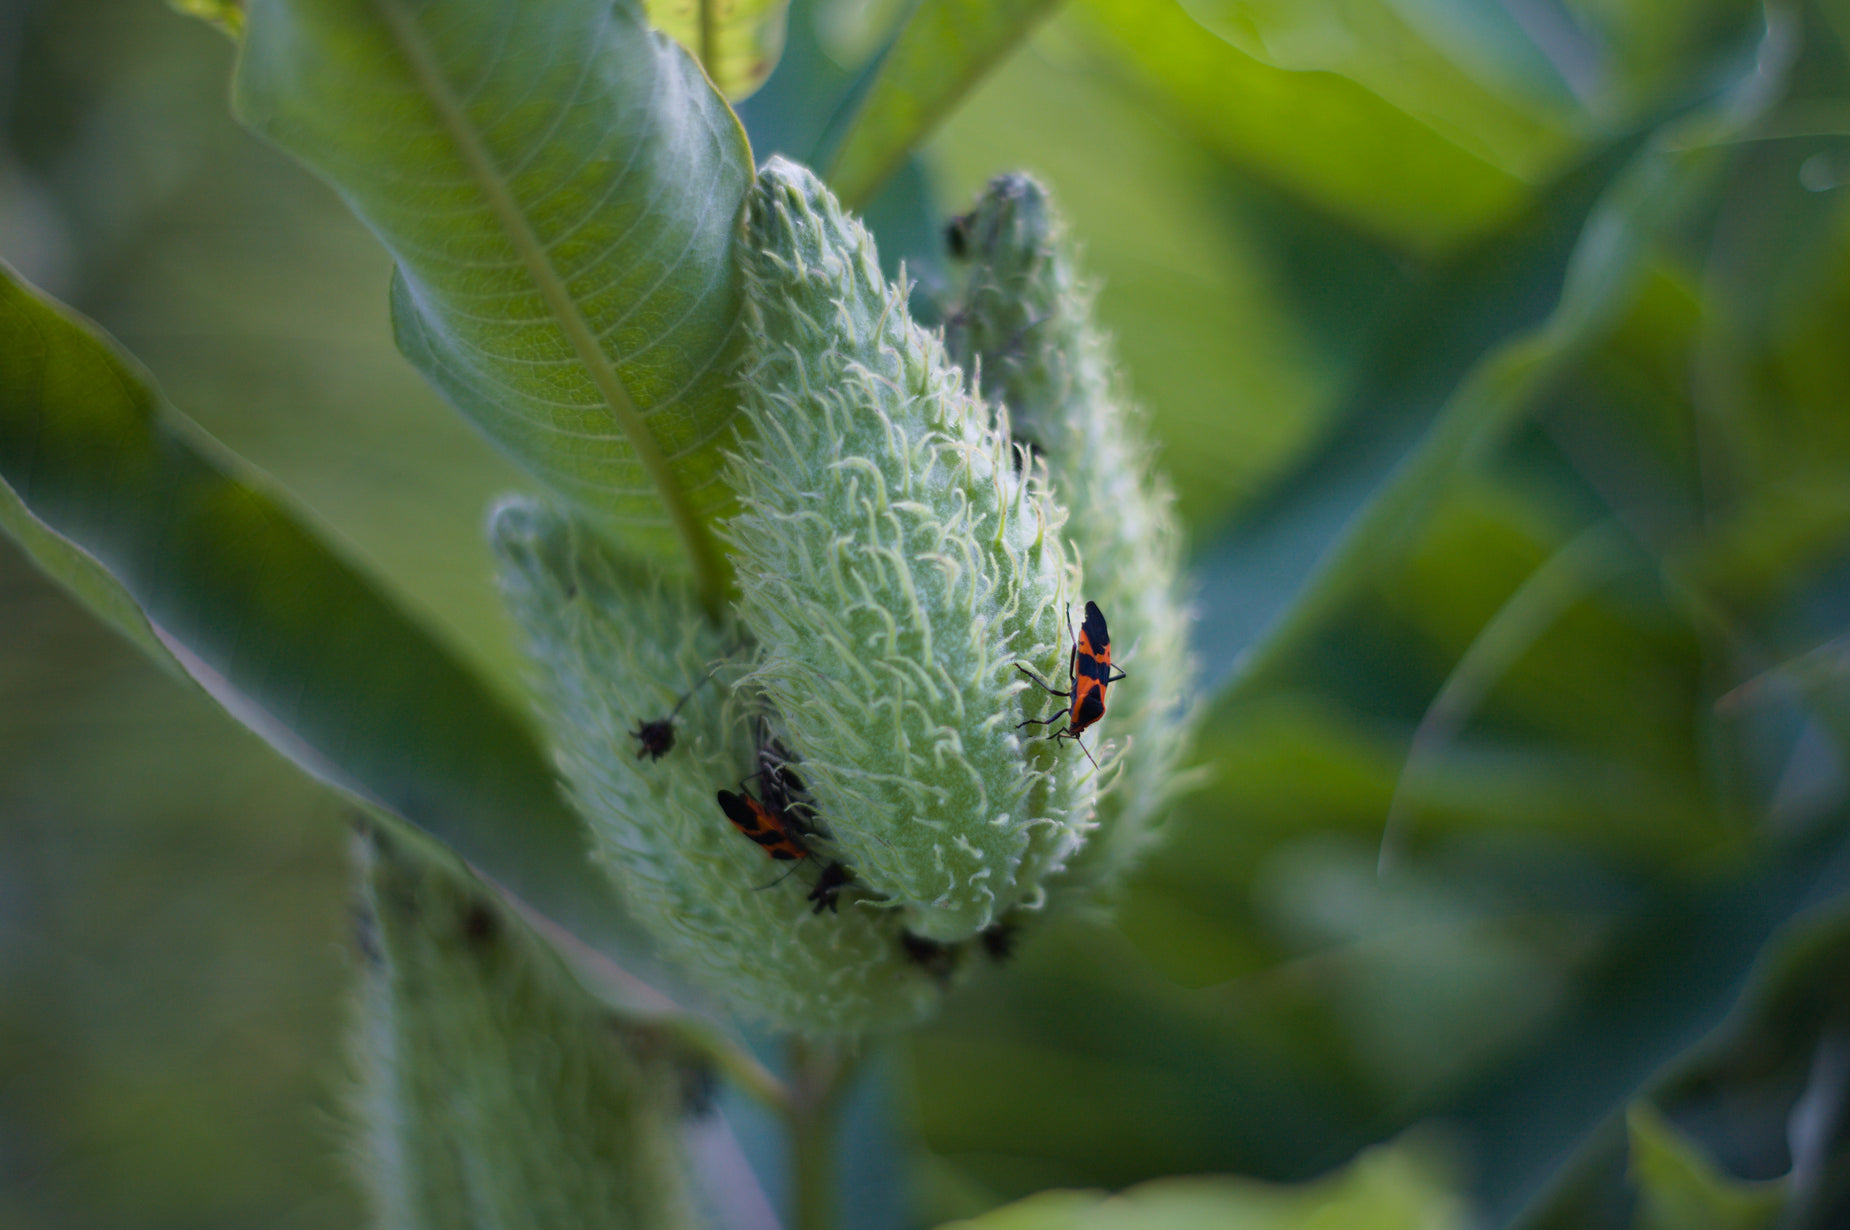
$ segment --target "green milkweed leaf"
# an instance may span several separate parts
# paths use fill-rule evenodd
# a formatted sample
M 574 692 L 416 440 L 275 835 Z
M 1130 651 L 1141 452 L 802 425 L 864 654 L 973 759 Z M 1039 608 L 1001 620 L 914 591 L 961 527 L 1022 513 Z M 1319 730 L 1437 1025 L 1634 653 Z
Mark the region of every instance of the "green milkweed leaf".
M 1482 234 L 1521 209 L 1524 196 L 1522 178 L 1350 76 L 1333 71 L 1299 71 L 1255 58 L 1209 27 L 1225 27 L 1208 12 L 1233 6 L 1136 0 L 1090 0 L 1076 11 L 1097 28 L 1107 46 L 1138 74 L 1138 84 L 1162 98 L 1175 118 L 1230 162 L 1397 245 L 1433 254 L 1454 248 L 1461 238 Z M 1525 149 L 1519 163 L 1539 179 L 1572 148 L 1556 137 L 1526 133 L 1509 139 Z M 1429 85 L 1428 74 L 1402 61 L 1397 83 Z M 1477 99 L 1465 104 L 1475 116 L 1495 110 Z
M 160 401 L 144 375 L 98 334 L 0 268 L 0 515 L 38 562 L 166 664 L 177 663 L 240 720 L 309 772 L 435 836 L 503 886 L 559 921 L 607 925 L 615 909 L 613 893 L 589 862 L 577 819 L 558 796 L 549 766 L 527 729 L 483 684 L 234 462 L 220 459 L 196 429 Z
M 488 0 L 432 5 L 403 0 L 260 0 L 252 5 L 233 95 L 239 118 L 331 182 L 398 261 L 392 305 L 401 350 L 469 417 L 533 473 L 607 525 L 620 527 L 627 546 L 666 554 L 678 537 L 712 599 L 721 591 L 724 565 L 707 527 L 731 499 L 716 471 L 735 407 L 731 363 L 740 300 L 730 246 L 752 168 L 743 130 L 693 61 L 667 37 L 648 28 L 636 0 L 510 5 Z
M 1334 1174 L 1300 1186 L 1279 1186 L 1230 1175 L 1150 1180 L 1119 1193 L 1051 1189 L 969 1220 L 946 1224 L 939 1230 L 1197 1230 L 1204 1227 L 1235 1226 L 1248 1230 L 1303 1230 L 1338 1225 L 1357 1230 L 1448 1230 L 1468 1224 L 1464 1202 L 1450 1191 L 1443 1165 L 1404 1143 L 1370 1148 Z
M 1723 1230 L 1765 1230 L 1775 1224 L 1786 1196 L 1787 1183 L 1782 1179 L 1752 1183 L 1729 1176 L 1694 1141 L 1679 1131 L 1646 1101 L 1627 1107 L 1626 1124 L 1630 1155 L 1629 1168 L 1644 1203 L 1643 1230 L 1672 1230 L 1676 1227 L 1701 1225 Z
M 1475 1141 L 1478 1175 L 1474 1190 L 1489 1226 L 1545 1226 L 1551 1199 L 1573 1184 L 1581 1169 L 1622 1145 L 1624 1108 L 1640 1095 L 1704 1052 L 1729 1045 L 1730 1021 L 1765 994 L 1784 959 L 1822 928 L 1840 932 L 1850 904 L 1850 846 L 1842 813 L 1812 840 L 1768 845 L 1742 873 L 1715 884 L 1666 886 L 1652 893 L 1625 918 L 1605 957 L 1583 980 L 1586 988 L 1524 1053 L 1442 1111 Z
M 156 664 L 175 677 L 184 677 L 185 671 L 130 595 L 107 569 L 85 550 L 40 521 L 5 480 L 0 477 L 0 523 L 45 573 L 57 579 L 96 615 L 134 643 Z
M 1590 213 L 1623 165 L 1628 146 L 1606 151 L 1550 187 L 1527 216 L 1500 232 L 1495 242 L 1463 256 L 1410 296 L 1365 353 L 1350 390 L 1336 411 L 1324 446 L 1310 453 L 1290 480 L 1198 553 L 1204 617 L 1196 630 L 1210 691 L 1230 677 L 1255 643 L 1265 644 L 1287 618 L 1303 618 L 1302 597 L 1316 576 L 1335 583 L 1324 553 L 1361 525 L 1364 516 L 1383 517 L 1382 496 L 1392 482 L 1408 501 L 1431 493 L 1395 471 L 1423 450 L 1432 457 L 1447 390 L 1459 384 L 1487 351 L 1521 345 L 1547 319 Z M 1485 370 L 1475 393 L 1466 387 L 1453 396 L 1453 415 L 1469 428 L 1471 415 L 1495 413 L 1486 400 L 1499 394 Z M 1419 337 L 1445 337 L 1442 346 L 1420 346 Z M 1453 456 L 1463 440 L 1447 445 Z
M 1656 239 L 1714 196 L 1726 144 L 1769 105 L 1792 54 L 1785 32 L 1775 22 L 1765 33 L 1760 71 L 1744 74 L 1706 104 L 1615 144 L 1568 183 L 1604 184 L 1564 262 L 1557 286 L 1543 292 L 1553 305 L 1540 323 L 1515 333 L 1482 356 L 1437 407 L 1432 404 L 1434 372 L 1407 373 L 1391 351 L 1363 377 L 1384 387 L 1361 386 L 1356 405 L 1386 404 L 1393 411 L 1339 440 L 1280 502 L 1284 513 L 1239 528 L 1214 549 L 1206 562 L 1210 684 L 1237 672 L 1236 688 L 1250 688 L 1282 664 L 1304 637 L 1366 583 L 1428 513 L 1451 476 L 1494 450 L 1551 383 L 1610 328 L 1633 294 Z M 1214 610 L 1244 585 L 1250 590 L 1237 611 Z

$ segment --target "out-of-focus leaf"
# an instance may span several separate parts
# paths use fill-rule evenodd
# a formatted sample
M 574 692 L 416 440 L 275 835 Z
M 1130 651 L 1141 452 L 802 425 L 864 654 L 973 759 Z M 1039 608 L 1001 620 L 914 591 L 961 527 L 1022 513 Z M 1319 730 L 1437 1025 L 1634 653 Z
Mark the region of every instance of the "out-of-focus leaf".
M 754 93 L 773 72 L 784 48 L 789 0 L 643 0 L 650 20 L 656 27 L 671 35 L 700 62 L 713 82 L 730 100 L 739 101 Z
M 46 574 L 56 579 L 95 614 L 141 649 L 152 661 L 176 677 L 184 677 L 185 670 L 148 622 L 146 615 L 117 579 L 85 550 L 38 520 L 0 473 L 0 526 L 19 543 Z
M 1494 1226 L 1535 1224 L 1551 1191 L 1571 1185 L 1581 1167 L 1618 1146 L 1624 1107 L 1709 1042 L 1786 954 L 1820 926 L 1842 926 L 1850 905 L 1850 843 L 1840 814 L 1833 830 L 1812 841 L 1764 850 L 1743 873 L 1710 883 L 1665 886 L 1640 903 L 1613 936 L 1605 957 L 1581 979 L 1584 991 L 1516 1061 L 1442 1112 L 1466 1129 L 1475 1148 L 1478 1196 Z
M 1409 547 L 1405 563 L 1379 581 L 1379 601 L 1348 609 L 1342 622 L 1318 635 L 1320 647 L 1377 635 L 1384 641 L 1360 653 L 1416 656 L 1427 668 L 1409 672 L 1395 702 L 1361 687 L 1345 692 L 1362 711 L 1391 717 L 1396 747 L 1405 723 L 1424 722 L 1437 694 L 1462 685 L 1467 691 L 1440 700 L 1443 709 L 1480 693 L 1483 710 L 1457 729 L 1530 756 L 1568 757 L 1551 768 L 1565 775 L 1546 802 L 1513 788 L 1504 794 L 1520 811 L 1567 807 L 1567 815 L 1580 812 L 1570 793 L 1583 784 L 1572 762 L 1609 766 L 1641 781 L 1657 778 L 1713 815 L 1718 809 L 1708 785 L 1689 776 L 1696 732 L 1686 714 L 1705 699 L 1699 671 L 1690 660 L 1700 644 L 1675 603 L 1662 594 L 1657 558 L 1615 523 L 1610 531 L 1580 530 L 1606 542 L 1569 548 L 1572 527 L 1600 523 L 1573 475 L 1534 428 L 1497 461 L 1455 483 Z M 1606 777 L 1609 794 L 1588 792 L 1581 800 L 1623 809 L 1631 792 Z M 1643 835 L 1658 824 L 1640 814 L 1604 836 Z M 1654 866 L 1690 847 L 1673 839 L 1646 858 Z M 1685 809 L 1660 797 L 1662 824 L 1685 823 Z M 1459 665 L 1477 678 L 1442 683 L 1444 668 Z M 1499 827 L 1500 803 L 1475 821 Z M 1402 770 L 1409 781 L 1419 777 L 1417 762 Z M 1532 631 L 1537 641 L 1525 651 L 1520 642 Z M 1605 848 L 1601 834 L 1588 831 L 1589 840 Z
M 1850 1075 L 1850 1040 L 1843 1031 L 1845 992 L 1850 986 L 1850 898 L 1840 892 L 1835 900 L 1807 899 L 1754 965 L 1749 986 L 1720 1027 L 1649 1083 L 1640 1096 L 1667 1109 L 1690 1136 L 1693 1156 L 1653 1159 L 1660 1169 L 1714 1169 L 1716 1182 L 1741 1194 L 1777 1191 L 1783 1203 L 1776 1225 L 1791 1227 L 1840 1227 L 1850 1211 L 1850 1158 L 1841 1147 L 1846 1080 Z M 1614 1196 L 1638 1185 L 1638 1142 L 1626 1130 L 1639 1104 L 1635 1100 L 1622 1117 L 1616 1112 L 1594 1133 L 1520 1223 L 1524 1227 L 1611 1225 Z M 1665 1191 L 1675 1226 L 1726 1225 L 1723 1220 L 1687 1216 L 1707 1180 L 1699 1175 L 1664 1176 L 1682 1192 Z M 1725 1176 L 1731 1172 L 1767 1175 L 1766 1181 L 1734 1183 Z M 1649 1210 L 1653 1197 L 1647 1192 L 1636 1202 L 1641 1212 Z M 1847 852 L 1840 845 L 1837 860 L 1841 882 Z M 1637 1225 L 1654 1230 L 1663 1225 L 1641 1218 Z
M 1573 119 L 1567 73 L 1582 92 L 1593 89 L 1600 69 L 1597 47 L 1569 23 L 1559 23 L 1564 36 L 1551 62 L 1505 6 L 1447 3 L 1443 0 L 1262 0 L 1234 4 L 1226 0 L 1181 0 L 1184 9 L 1210 32 L 1262 63 L 1297 73 L 1330 72 L 1352 80 L 1496 167 L 1528 179 L 1563 146 L 1563 130 Z
M 1737 0 L 1694 0 L 1668 5 L 1645 2 L 1585 3 L 1580 0 L 1553 0 L 1549 3 L 1521 6 L 1536 14 L 1550 8 L 1584 30 L 1598 46 L 1607 97 L 1599 100 L 1608 107 L 1637 107 L 1647 98 L 1677 91 L 1713 72 L 1716 61 L 1737 54 L 1743 38 L 1765 12 L 1765 5 Z M 1827 15 L 1833 4 L 1827 3 L 1816 7 Z
M 1754 1183 L 1735 1179 L 1719 1170 L 1694 1141 L 1683 1135 L 1647 1102 L 1640 1101 L 1628 1106 L 1625 1117 L 1630 1149 L 1630 1173 L 1642 1199 L 1637 1230 L 1685 1230 L 1694 1226 L 1707 1230 L 1769 1230 L 1784 1205 L 1786 1183 L 1782 1180 Z
M 909 1230 L 920 1225 L 922 1216 L 911 1196 L 910 1171 L 917 1161 L 907 1148 L 912 1142 L 904 1127 L 909 1121 L 903 1107 L 904 1082 L 897 1079 L 894 1049 L 876 1043 L 860 1056 L 845 1088 L 840 1091 L 835 1166 L 838 1224 L 858 1230 Z M 719 1090 L 718 1109 L 726 1133 L 756 1179 L 767 1205 L 761 1217 L 742 1210 L 713 1224 L 749 1230 L 777 1230 L 769 1208 L 790 1208 L 793 1197 L 787 1121 L 770 1099 L 745 1097 L 737 1085 L 725 1085 Z M 777 1067 L 787 1062 L 786 1039 L 775 1031 L 745 1023 L 739 1027 L 748 1048 Z
M 1509 748 L 1487 739 L 1460 740 L 1442 753 L 1429 753 L 1400 783 L 1410 810 L 1419 812 L 1422 832 L 1529 832 L 1570 838 L 1581 848 L 1636 865 L 1654 865 L 1679 847 L 1692 858 L 1721 859 L 1734 850 L 1729 839 L 1738 818 L 1719 812 L 1711 795 L 1678 775 L 1651 772 L 1620 759 L 1564 749 Z
M 817 34 L 818 9 L 824 0 L 792 0 L 787 18 L 787 37 L 779 68 L 763 89 L 736 105 L 736 112 L 750 139 L 754 158 L 761 162 L 776 154 L 814 167 L 829 124 L 854 97 L 862 78 L 827 54 Z
M 826 177 L 846 205 L 861 209 L 924 136 L 954 107 L 989 68 L 1011 49 L 1053 8 L 1057 0 L 921 0 L 887 51 L 878 72 L 833 157 Z
M 1203 588 L 1197 642 L 1206 668 L 1203 685 L 1210 691 L 1233 674 L 1238 658 L 1284 618 L 1287 608 L 1326 566 L 1325 553 L 1356 525 L 1363 510 L 1392 483 L 1410 495 L 1436 495 L 1399 470 L 1426 441 L 1434 440 L 1440 415 L 1475 416 L 1494 412 L 1482 399 L 1499 390 L 1486 369 L 1446 406 L 1446 397 L 1484 353 L 1542 322 L 1559 305 L 1564 272 L 1584 237 L 1588 218 L 1630 150 L 1624 147 L 1607 151 L 1553 186 L 1530 215 L 1456 262 L 1385 317 L 1389 322 L 1361 363 L 1350 391 L 1332 416 L 1323 447 L 1309 451 L 1290 481 L 1196 557 Z M 1528 387 L 1519 380 L 1511 393 Z
M 241 0 L 169 0 L 170 4 L 177 10 L 205 21 L 219 28 L 234 38 L 240 37 L 243 29 L 244 6 Z
M 1154 1180 L 1115 1194 L 1050 1190 L 969 1220 L 947 1223 L 941 1230 L 1218 1230 L 1235 1225 L 1243 1230 L 1317 1230 L 1326 1226 L 1351 1230 L 1460 1230 L 1468 1224 L 1464 1203 L 1453 1194 L 1440 1167 L 1416 1149 L 1403 1145 L 1367 1150 L 1336 1175 L 1295 1188 L 1236 1178 L 1186 1178 Z
M 494 0 L 415 6 L 400 0 L 262 0 L 253 5 L 233 95 L 240 119 L 329 179 L 399 262 L 392 300 L 400 347 L 448 397 L 530 470 L 603 522 L 623 527 L 625 545 L 669 554 L 678 538 L 711 596 L 718 594 L 724 568 L 708 526 L 731 498 L 717 474 L 720 447 L 735 409 L 731 364 L 740 300 L 730 247 L 752 166 L 737 120 L 684 51 L 646 25 L 636 0 L 584 0 L 511 6 Z
M 525 726 L 444 649 L 318 539 L 252 478 L 219 459 L 106 341 L 8 275 L 0 280 L 0 478 L 33 521 L 24 540 L 43 566 L 122 623 L 125 598 L 137 606 L 152 637 L 231 713 L 308 772 L 432 834 L 509 891 L 561 921 L 607 926 L 615 906 L 608 886 L 590 864 L 577 819 L 561 801 L 548 764 Z
M 1296 643 L 1386 565 L 1463 468 L 1491 453 L 1540 396 L 1611 328 L 1636 291 L 1652 245 L 1677 222 L 1712 201 L 1730 144 L 1776 101 L 1795 48 L 1789 21 L 1773 20 L 1762 33 L 1759 56 L 1706 105 L 1619 144 L 1576 177 L 1598 183 L 1616 155 L 1632 154 L 1589 212 L 1560 278 L 1558 297 L 1548 280 L 1529 287 L 1554 304 L 1541 324 L 1515 335 L 1476 362 L 1421 431 L 1432 386 L 1409 389 L 1391 355 L 1382 368 L 1364 371 L 1381 378 L 1382 388 L 1360 385 L 1359 405 L 1376 406 L 1378 398 L 1407 407 L 1405 417 L 1390 416 L 1380 437 L 1360 418 L 1345 414 L 1342 443 L 1305 470 L 1307 481 L 1280 501 L 1281 511 L 1223 543 L 1210 559 L 1212 594 L 1241 594 L 1238 612 L 1209 609 L 1202 624 L 1212 639 L 1205 655 L 1216 678 L 1238 659 L 1242 686 L 1250 685 L 1282 662 Z M 1428 337 L 1437 322 L 1415 313 L 1405 320 Z M 1415 376 L 1429 380 L 1450 368 L 1449 360 Z M 1399 444 L 1418 432 L 1418 442 L 1402 452 Z
M 1330 72 L 1295 72 L 1258 61 L 1198 23 L 1176 0 L 1090 0 L 1079 10 L 1094 19 L 1104 38 L 1137 70 L 1140 83 L 1161 95 L 1205 143 L 1245 171 L 1276 183 L 1378 235 L 1421 252 L 1439 253 L 1480 235 L 1521 210 L 1528 191 L 1519 176 L 1464 147 L 1355 81 Z M 1528 162 L 1532 174 L 1569 154 L 1571 147 L 1557 138 Z
M 906 1230 L 921 1223 L 910 1196 L 908 1178 L 914 1159 L 908 1147 L 912 1144 L 907 1127 L 910 1123 L 900 1091 L 904 1088 L 895 1050 L 886 1048 L 868 1055 L 856 1069 L 840 1113 L 842 1148 L 837 1169 L 843 1225 L 872 1230 Z
M 1531 574 L 1480 631 L 1454 667 L 1415 729 L 1396 792 L 1383 825 L 1381 860 L 1383 867 L 1393 858 L 1403 837 L 1400 826 L 1407 781 L 1417 775 L 1424 759 L 1451 744 L 1484 697 L 1557 619 L 1593 586 L 1627 562 L 1626 543 L 1616 524 L 1603 522 L 1575 538 Z
M 1328 1020 L 1293 1007 L 1289 981 L 1258 974 L 1264 957 L 1250 945 L 1242 976 L 1213 987 L 1184 988 L 1163 974 L 1112 927 L 1067 923 L 1033 936 L 996 985 L 911 1040 L 919 1123 L 926 1142 L 964 1173 L 1009 1198 L 1052 1186 L 1124 1186 L 1168 1174 L 1234 1171 L 1292 1183 L 1315 1178 L 1392 1130 L 1372 1107 L 1364 1109 L 1349 1096 L 1350 1062 L 1331 1042 Z M 1219 900 L 1236 896 L 1222 881 Z
M 380 1225 L 435 1230 L 529 1225 L 689 1230 L 696 1225 L 691 1174 L 678 1132 L 688 1093 L 706 1078 L 695 1055 L 684 1053 L 647 1021 L 612 1012 L 577 986 L 554 954 L 444 855 L 431 856 L 372 833 L 363 848 L 358 924 L 363 977 L 351 1051 L 358 1083 L 353 1158 Z M 708 1175 L 705 1182 L 735 1182 L 744 1176 Z

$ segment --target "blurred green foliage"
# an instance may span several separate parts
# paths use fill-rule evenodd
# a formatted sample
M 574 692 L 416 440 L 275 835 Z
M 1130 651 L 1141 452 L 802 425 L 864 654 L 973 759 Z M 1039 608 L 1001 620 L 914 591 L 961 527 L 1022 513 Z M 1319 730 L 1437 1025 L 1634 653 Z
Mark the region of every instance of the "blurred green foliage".
M 347 958 L 345 827 L 342 808 L 198 693 L 186 690 L 52 588 L 10 543 L 0 544 L 0 600 L 5 610 L 0 667 L 0 986 L 0 1226 L 351 1226 L 359 1208 L 342 1175 L 333 1123 Z
M 1850 729 L 1850 84 L 1843 5 L 1625 0 L 1332 0 L 1295 4 L 1072 2 L 984 81 L 938 133 L 870 216 L 930 294 L 929 227 L 996 171 L 1024 166 L 1048 180 L 1083 243 L 1134 391 L 1149 406 L 1202 561 L 1204 678 L 1236 680 L 1210 714 L 1200 784 L 1111 923 L 1074 921 L 1029 937 L 1014 963 L 985 972 L 905 1047 L 920 1225 L 1035 1193 L 1218 1171 L 1306 1181 L 1416 1121 L 1452 1135 L 1464 1188 L 1497 1223 L 1644 1226 L 1683 1199 L 1789 1173 L 1798 1225 L 1840 1225 L 1850 1204 L 1844 1121 Z M 332 1177 L 343 897 L 339 806 L 60 597 L 5 546 L 0 576 L 0 1225 L 351 1225 L 352 1199 Z M 487 496 L 521 481 L 392 351 L 383 253 L 323 187 L 230 124 L 225 39 L 156 5 L 7 5 L 0 256 L 110 329 L 207 431 L 269 473 L 416 616 L 519 705 L 519 675 L 478 530 Z M 1232 602 L 1277 612 L 1470 374 L 1497 378 L 1508 421 L 1430 474 L 1335 597 L 1248 682 L 1229 655 L 1259 630 Z M 743 110 L 756 150 L 818 159 L 832 147 L 893 6 L 798 2 L 783 67 Z M 1599 300 L 1567 346 L 1545 328 L 1570 272 Z M 1642 196 L 1651 203 L 1623 269 L 1599 224 Z M 1628 1180 L 1625 1104 L 1647 1087 L 1672 1129 L 1639 1118 Z M 1748 124 L 1730 131 L 1675 124 L 1705 106 Z

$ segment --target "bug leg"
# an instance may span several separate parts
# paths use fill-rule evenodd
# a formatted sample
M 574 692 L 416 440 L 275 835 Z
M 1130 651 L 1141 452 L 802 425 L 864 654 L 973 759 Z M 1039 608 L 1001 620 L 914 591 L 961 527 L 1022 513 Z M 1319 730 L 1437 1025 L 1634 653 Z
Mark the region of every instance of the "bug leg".
M 1017 664 L 1017 669 L 1026 675 L 1042 689 L 1055 696 L 1070 697 L 1071 691 L 1060 691 L 1055 689 L 1037 674 L 1025 667 Z

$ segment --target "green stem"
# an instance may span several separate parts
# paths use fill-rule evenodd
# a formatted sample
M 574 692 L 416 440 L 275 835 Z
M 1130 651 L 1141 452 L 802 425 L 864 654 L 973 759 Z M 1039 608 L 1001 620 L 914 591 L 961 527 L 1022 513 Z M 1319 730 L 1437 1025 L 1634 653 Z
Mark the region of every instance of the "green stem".
M 835 1222 L 834 1147 L 839 1125 L 837 1112 L 853 1066 L 830 1046 L 797 1038 L 789 1042 L 789 1097 L 784 1108 L 791 1136 L 793 1179 L 793 1230 L 831 1230 Z
M 716 81 L 716 22 L 715 9 L 717 0 L 699 0 L 698 19 L 699 60 L 710 80 Z
M 705 1058 L 721 1076 L 741 1088 L 756 1101 L 767 1108 L 780 1109 L 789 1106 L 791 1091 L 749 1053 L 702 1022 L 684 1017 L 673 1019 L 668 1026 L 684 1046 Z

